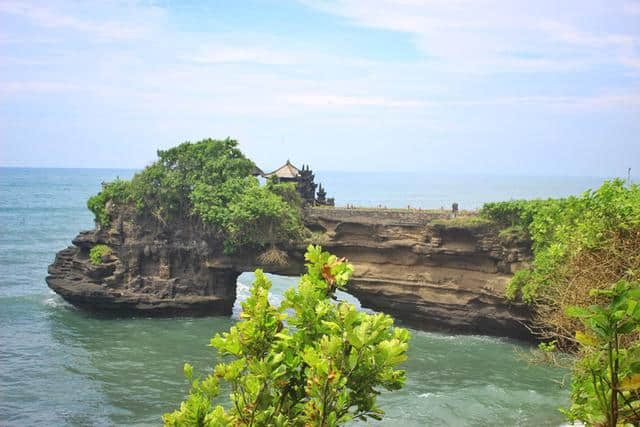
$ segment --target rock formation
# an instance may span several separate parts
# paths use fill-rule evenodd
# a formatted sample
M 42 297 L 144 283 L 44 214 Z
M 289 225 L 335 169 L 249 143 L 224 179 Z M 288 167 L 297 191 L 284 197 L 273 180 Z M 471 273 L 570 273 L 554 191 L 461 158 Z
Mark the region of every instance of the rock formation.
M 363 306 L 389 313 L 420 329 L 429 330 L 438 329 L 530 339 L 531 335 L 525 326 L 531 314 L 525 305 L 504 299 L 505 289 L 513 272 L 524 265 L 531 257 L 529 242 L 503 241 L 495 228 L 489 224 L 462 219 L 442 220 L 446 215 L 418 211 L 412 212 L 367 210 L 316 209 L 307 213 L 306 220 L 309 227 L 315 231 L 324 233 L 323 247 L 334 254 L 348 258 L 355 269 L 348 291 L 358 298 Z
M 440 329 L 523 338 L 530 337 L 524 325 L 530 317 L 526 306 L 503 299 L 504 289 L 513 271 L 531 257 L 527 242 L 503 242 L 491 225 L 442 220 L 443 213 L 313 208 L 305 211 L 305 223 L 322 246 L 339 256 L 346 256 L 354 265 L 356 271 L 348 290 L 360 300 L 363 306 L 389 313 L 422 329 Z M 230 314 L 236 297 L 236 281 L 240 273 L 260 268 L 268 272 L 286 275 L 299 275 L 303 270 L 304 243 L 263 253 L 248 249 L 229 257 L 223 254 L 220 236 L 213 235 L 194 220 L 183 220 L 168 225 L 138 218 L 131 214 L 116 217 L 110 227 L 80 233 L 73 241 L 73 246 L 59 252 L 49 269 L 48 286 L 73 304 L 95 312 L 131 312 L 147 315 L 177 315 Z M 97 244 L 106 244 L 113 250 L 100 265 L 93 265 L 89 259 L 90 248 Z

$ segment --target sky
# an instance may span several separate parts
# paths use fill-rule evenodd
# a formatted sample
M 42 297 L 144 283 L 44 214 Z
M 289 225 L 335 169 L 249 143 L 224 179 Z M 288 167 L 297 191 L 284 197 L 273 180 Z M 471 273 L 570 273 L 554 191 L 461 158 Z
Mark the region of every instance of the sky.
M 541 0 L 257 0 L 251 1 L 137 0 L 0 0 L 0 166 L 140 168 L 154 161 L 156 150 L 209 137 L 238 139 L 242 151 L 267 171 L 289 160 L 318 170 L 504 174 L 509 175 L 625 176 L 629 166 L 640 175 L 640 1 Z

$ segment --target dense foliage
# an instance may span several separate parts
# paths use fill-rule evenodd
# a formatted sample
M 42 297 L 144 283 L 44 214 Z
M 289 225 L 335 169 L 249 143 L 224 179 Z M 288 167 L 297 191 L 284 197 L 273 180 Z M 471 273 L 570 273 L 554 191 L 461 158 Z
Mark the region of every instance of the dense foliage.
M 112 220 L 113 211 L 119 207 L 134 205 L 139 215 L 153 216 L 161 224 L 180 218 L 187 218 L 193 214 L 207 224 L 224 233 L 226 250 L 232 253 L 238 246 L 247 244 L 265 246 L 298 238 L 302 230 L 299 207 L 300 201 L 292 184 L 274 184 L 263 186 L 251 174 L 255 167 L 252 161 L 246 158 L 237 147 L 237 142 L 231 139 L 221 140 L 208 139 L 193 143 L 187 142 L 171 149 L 158 151 L 158 160 L 133 177 L 131 181 L 118 180 L 104 185 L 102 191 L 88 200 L 88 207 L 95 215 L 96 221 L 104 226 L 109 226 Z
M 97 222 L 105 226 L 110 226 L 112 218 L 107 208 L 107 203 L 116 204 L 120 204 L 129 202 L 133 196 L 131 189 L 131 183 L 125 180 L 117 179 L 114 181 L 103 185 L 102 191 L 88 199 L 87 206 L 94 214 Z
M 580 345 L 580 357 L 574 367 L 572 386 L 572 406 L 565 411 L 571 421 L 580 421 L 589 425 L 601 426 L 636 425 L 640 424 L 640 343 L 632 337 L 629 344 L 630 335 L 636 333 L 640 327 L 640 282 L 631 283 L 624 281 L 620 281 L 607 290 L 592 290 L 593 294 L 606 300 L 604 306 L 594 305 L 587 308 L 571 307 L 567 308 L 567 314 L 580 319 L 584 326 L 584 331 L 576 331 L 576 338 Z
M 579 196 L 558 200 L 514 201 L 484 205 L 483 215 L 505 228 L 501 234 L 523 233 L 531 240 L 534 257 L 530 268 L 518 271 L 508 287 L 507 296 L 513 298 L 520 297 L 534 308 L 535 315 L 533 328 L 541 337 L 553 340 L 545 346 L 576 352 L 572 385 L 572 405 L 566 413 L 570 419 L 597 426 L 636 425 L 640 422 L 640 344 L 640 289 L 637 281 L 640 276 L 640 188 L 636 185 L 625 186 L 622 180 L 606 181 L 598 190 L 586 192 Z
M 406 357 L 409 335 L 405 329 L 393 327 L 393 319 L 387 315 L 358 312 L 354 306 L 345 302 L 333 302 L 336 290 L 344 288 L 354 269 L 346 261 L 322 251 L 319 246 L 309 246 L 306 254 L 307 272 L 301 277 L 298 287 L 287 291 L 280 306 L 274 307 L 267 301 L 271 284 L 259 269 L 250 296 L 242 305 L 241 321 L 227 333 L 216 335 L 210 342 L 222 356 L 228 357 L 228 362 L 219 364 L 203 379 L 194 379 L 191 365 L 185 365 L 185 373 L 191 384 L 190 394 L 177 411 L 163 416 L 166 426 L 336 426 L 354 419 L 380 419 L 384 412 L 375 404 L 379 389 L 398 390 L 405 382 L 405 371 L 395 369 Z M 219 394 L 219 381 L 227 381 L 231 387 L 231 402 L 228 408 L 212 403 Z
M 572 285 L 571 281 L 585 272 L 579 263 L 593 261 L 593 265 L 608 277 L 590 276 L 596 286 L 589 286 L 582 290 L 587 294 L 592 287 L 602 288 L 623 278 L 632 279 L 635 274 L 640 273 L 640 246 L 628 246 L 638 241 L 640 234 L 640 189 L 636 184 L 626 188 L 622 180 L 606 181 L 598 190 L 585 192 L 580 196 L 556 200 L 513 201 L 486 204 L 483 209 L 483 215 L 505 226 L 522 227 L 533 243 L 534 260 L 531 269 L 519 272 L 511 283 L 508 294 L 513 298 L 519 291 L 526 302 L 534 302 L 544 297 L 549 288 L 565 288 Z M 608 261 L 598 266 L 596 259 L 604 260 L 605 256 Z
M 89 257 L 91 264 L 98 265 L 102 264 L 102 258 L 103 256 L 111 253 L 111 248 L 103 244 L 99 244 L 92 247 L 89 252 Z

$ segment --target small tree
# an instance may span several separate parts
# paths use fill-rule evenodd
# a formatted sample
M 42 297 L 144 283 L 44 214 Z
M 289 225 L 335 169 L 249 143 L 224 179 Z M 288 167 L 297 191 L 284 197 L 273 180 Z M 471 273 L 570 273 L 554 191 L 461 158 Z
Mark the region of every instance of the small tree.
M 409 336 L 408 330 L 393 327 L 393 318 L 383 314 L 372 315 L 357 311 L 353 305 L 345 302 L 331 302 L 337 289 L 344 289 L 354 269 L 346 261 L 322 251 L 319 246 L 309 246 L 306 253 L 307 273 L 302 276 L 297 289 L 289 289 L 279 307 L 272 306 L 267 299 L 271 284 L 261 271 L 257 270 L 250 297 L 242 305 L 241 321 L 227 333 L 217 335 L 210 341 L 220 355 L 230 357 L 230 362 L 218 364 L 212 373 L 201 380 L 193 377 L 192 367 L 186 363 L 184 371 L 191 384 L 191 392 L 179 409 L 163 417 L 166 426 L 223 426 L 230 425 L 253 426 L 336 426 L 351 420 L 381 419 L 383 412 L 375 402 L 380 389 L 395 390 L 401 388 L 405 380 L 405 371 L 394 369 L 406 359 Z M 218 396 L 220 379 L 231 383 L 231 407 L 214 406 L 212 400 Z

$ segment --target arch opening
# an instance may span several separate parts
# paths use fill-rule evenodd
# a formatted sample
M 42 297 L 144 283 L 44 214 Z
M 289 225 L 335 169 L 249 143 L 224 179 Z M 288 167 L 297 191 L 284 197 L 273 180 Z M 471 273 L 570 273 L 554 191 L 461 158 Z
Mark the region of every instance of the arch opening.
M 299 276 L 288 276 L 269 273 L 265 273 L 273 285 L 270 291 L 269 300 L 272 305 L 277 306 L 283 301 L 285 291 L 290 288 L 298 286 Z M 236 287 L 236 296 L 231 317 L 236 320 L 239 320 L 239 315 L 242 309 L 241 304 L 249 297 L 251 287 L 256 275 L 252 272 L 243 272 L 238 277 Z M 339 301 L 345 301 L 354 305 L 359 310 L 368 310 L 362 307 L 358 298 L 346 292 L 338 291 L 336 295 Z

